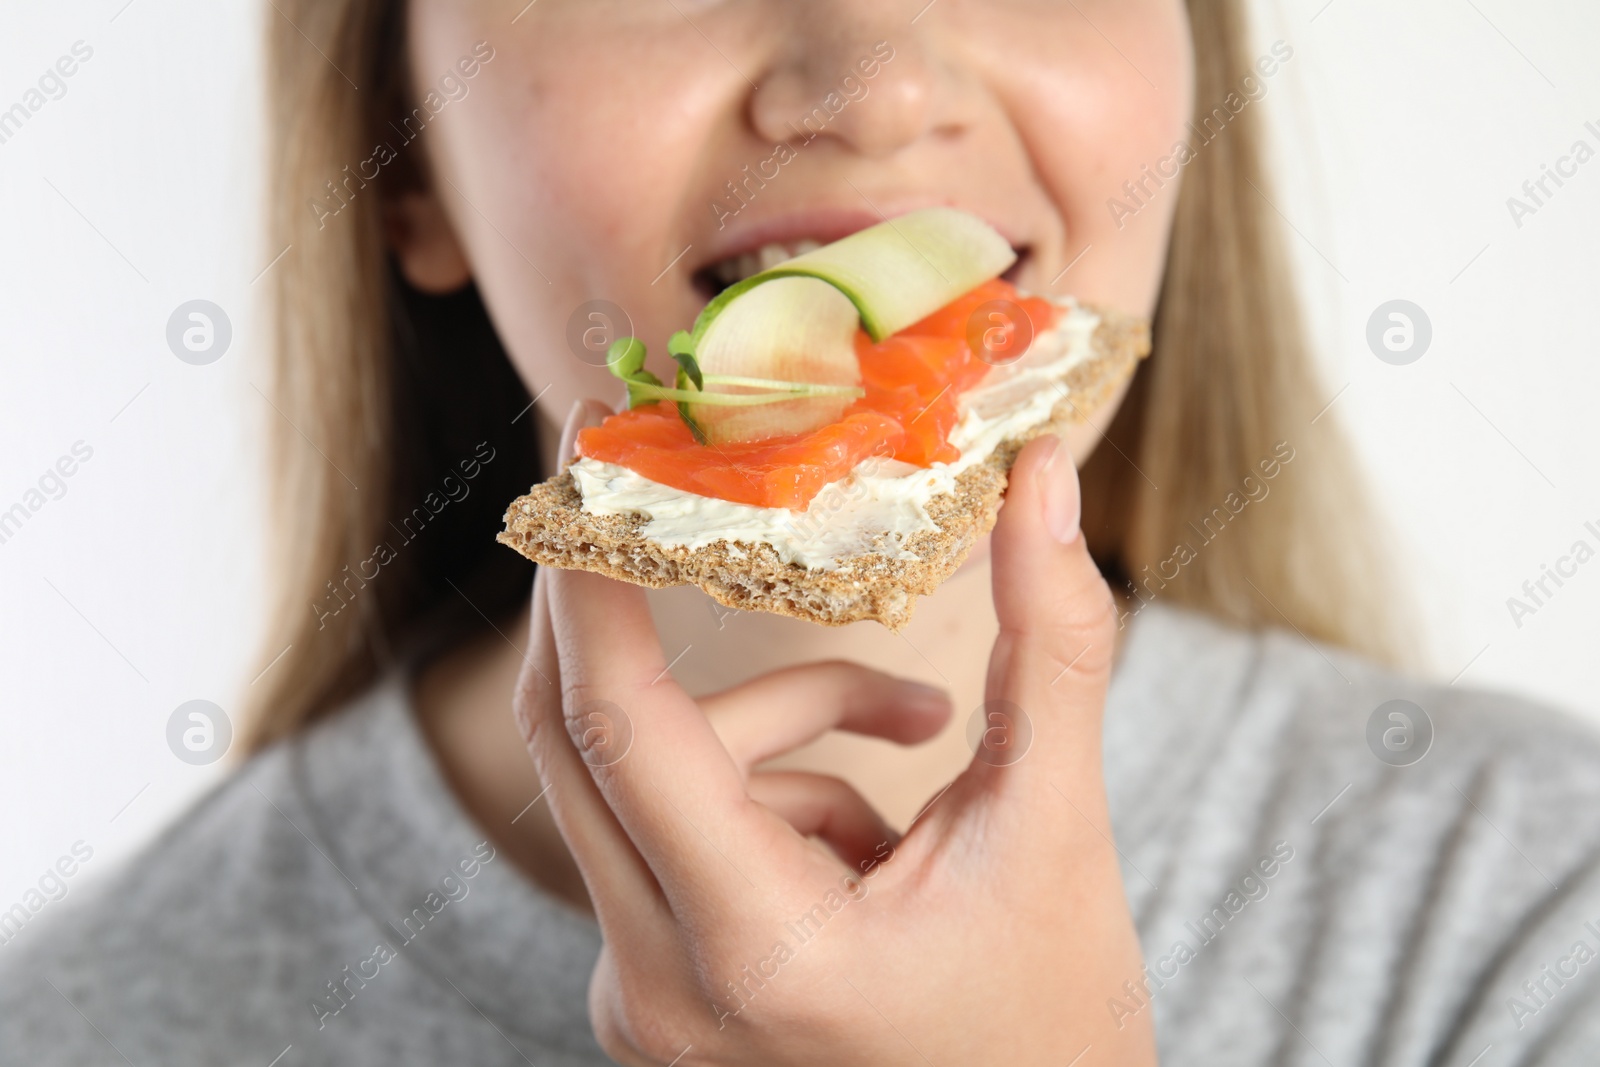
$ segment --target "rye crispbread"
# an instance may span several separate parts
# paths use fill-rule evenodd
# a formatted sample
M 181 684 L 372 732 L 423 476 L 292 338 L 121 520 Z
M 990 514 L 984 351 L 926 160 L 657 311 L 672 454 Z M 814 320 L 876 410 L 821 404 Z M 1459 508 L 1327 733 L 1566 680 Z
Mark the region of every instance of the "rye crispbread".
M 1041 433 L 1062 431 L 1093 413 L 1131 374 L 1150 347 L 1147 321 L 1100 308 L 1090 308 L 1101 318 L 1092 338 L 1093 356 L 1072 368 L 1065 377 L 1066 395 L 1055 406 L 1048 421 L 1004 442 L 985 460 L 959 474 L 954 492 L 936 495 L 927 508 L 938 529 L 908 536 L 900 547 L 916 556 L 908 560 L 879 551 L 841 559 L 836 570 L 814 570 L 782 560 L 770 545 L 719 541 L 698 549 L 660 545 L 641 535 L 648 520 L 640 516 L 591 514 L 583 510 L 581 494 L 566 469 L 513 502 L 505 515 L 506 528 L 496 539 L 539 565 L 590 571 L 652 588 L 694 584 L 724 605 L 738 609 L 776 613 L 834 626 L 872 618 L 895 631 L 907 624 L 917 596 L 930 593 L 957 569 L 977 540 L 993 527 L 1010 467 L 1025 443 Z

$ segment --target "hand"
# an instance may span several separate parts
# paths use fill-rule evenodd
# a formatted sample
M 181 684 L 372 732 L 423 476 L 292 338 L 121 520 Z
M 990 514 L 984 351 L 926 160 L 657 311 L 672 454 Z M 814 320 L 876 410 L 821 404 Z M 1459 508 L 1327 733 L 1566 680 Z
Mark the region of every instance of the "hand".
M 604 1050 L 622 1064 L 1063 1065 L 1132 1064 L 1156 1062 L 1148 1012 L 1118 1026 L 1106 1003 L 1142 977 L 1142 963 L 1111 838 L 1100 759 L 1102 717 L 1116 630 L 1113 602 L 1077 531 L 1077 479 L 1067 448 L 1050 436 L 1030 444 L 1018 459 L 992 542 L 994 597 L 1000 625 L 987 680 L 989 728 L 973 762 L 898 839 L 846 784 L 815 775 L 751 773 L 754 766 L 835 726 L 911 742 L 932 732 L 948 713 L 920 687 L 857 666 L 822 664 L 775 672 L 697 704 L 672 679 L 641 588 L 582 572 L 541 570 L 533 602 L 532 657 L 519 686 L 517 714 L 557 823 L 586 881 L 606 943 L 589 989 L 591 1017 Z M 620 709 L 633 729 L 627 754 L 597 748 L 596 715 Z M 579 408 L 564 434 L 563 456 L 585 412 Z

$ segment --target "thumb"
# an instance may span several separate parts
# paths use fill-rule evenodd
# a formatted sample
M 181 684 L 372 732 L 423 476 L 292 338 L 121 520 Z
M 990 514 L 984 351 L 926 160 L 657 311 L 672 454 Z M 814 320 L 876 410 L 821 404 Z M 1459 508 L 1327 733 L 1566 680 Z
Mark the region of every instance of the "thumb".
M 1007 493 L 992 538 L 992 591 L 1000 628 L 990 664 L 985 695 L 989 701 L 1007 702 L 1033 721 L 1033 744 L 1078 743 L 1082 729 L 1047 730 L 1050 721 L 1068 718 L 1083 726 L 1085 716 L 1096 728 L 1088 735 L 1096 739 L 1114 654 L 1117 618 L 1113 596 L 1092 559 L 1079 527 L 1080 505 L 1078 475 L 1069 448 L 1055 435 L 1042 435 L 1025 447 L 1011 469 Z

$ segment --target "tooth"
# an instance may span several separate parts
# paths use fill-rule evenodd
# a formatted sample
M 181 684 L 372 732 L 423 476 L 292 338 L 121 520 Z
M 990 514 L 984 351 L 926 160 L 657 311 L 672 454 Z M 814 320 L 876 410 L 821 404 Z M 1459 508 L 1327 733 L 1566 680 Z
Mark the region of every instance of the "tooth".
M 758 254 L 759 270 L 768 270 L 792 258 L 790 251 L 782 244 L 770 243 L 761 247 Z
M 790 244 L 770 242 L 756 250 L 723 260 L 713 267 L 712 272 L 717 281 L 724 285 L 731 285 L 777 266 L 795 257 L 822 248 L 822 243 L 814 239 L 806 238 Z

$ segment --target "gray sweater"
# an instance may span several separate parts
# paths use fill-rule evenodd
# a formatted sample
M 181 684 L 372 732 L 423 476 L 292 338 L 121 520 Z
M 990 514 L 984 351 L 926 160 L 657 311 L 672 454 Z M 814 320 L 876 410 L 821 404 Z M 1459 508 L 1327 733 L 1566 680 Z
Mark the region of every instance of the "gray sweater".
M 1198 616 L 1152 605 L 1135 620 L 1110 695 L 1106 739 L 1107 778 L 1125 881 L 1148 961 L 1146 982 L 1107 992 L 1105 1010 L 1118 1018 L 1153 1011 L 1164 1064 L 1497 1066 L 1600 1063 L 1600 743 L 1588 729 L 1509 697 L 1417 685 L 1289 633 L 1241 634 Z M 588 1028 L 584 994 L 601 939 L 595 926 L 538 891 L 488 844 L 448 790 L 419 735 L 402 679 L 394 678 L 328 721 L 252 760 L 125 868 L 0 943 L 0 1064 L 277 1065 L 459 1064 L 558 1067 L 606 1063 Z

